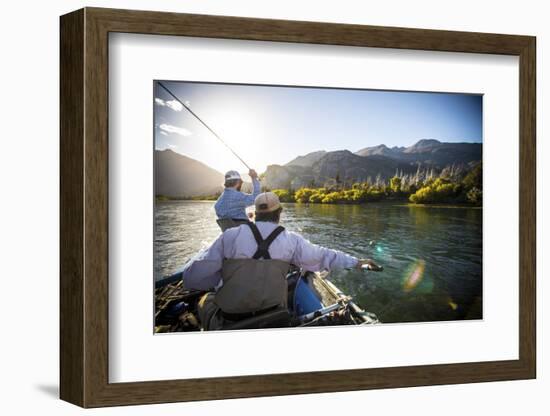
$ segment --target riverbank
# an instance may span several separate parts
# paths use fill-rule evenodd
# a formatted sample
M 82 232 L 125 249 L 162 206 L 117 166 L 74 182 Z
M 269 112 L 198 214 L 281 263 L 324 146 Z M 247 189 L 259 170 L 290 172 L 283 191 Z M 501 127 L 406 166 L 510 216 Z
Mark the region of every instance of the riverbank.
M 370 181 L 351 183 L 347 181 L 342 181 L 337 174 L 333 184 L 320 187 L 303 187 L 295 190 L 291 189 L 273 189 L 272 191 L 277 194 L 282 202 L 303 202 L 325 204 L 359 204 L 389 200 L 400 201 L 406 201 L 417 204 L 450 204 L 482 206 L 482 167 L 479 163 L 466 174 L 455 170 L 443 171 L 436 175 L 432 172 L 427 176 L 418 174 L 413 176 L 400 174 L 393 177 L 386 181 L 378 177 L 375 182 Z
M 271 191 L 278 195 L 281 202 L 291 202 L 321 204 L 363 204 L 372 202 L 391 201 L 398 201 L 424 205 L 448 205 L 481 206 L 483 197 L 482 184 L 482 167 L 479 163 L 466 174 L 459 174 L 453 169 L 441 171 L 437 177 L 432 172 L 426 177 L 418 173 L 414 176 L 406 175 L 394 176 L 387 181 L 377 178 L 375 182 L 369 181 L 352 183 L 340 180 L 338 174 L 334 184 L 321 187 L 302 187 L 298 189 L 261 189 L 265 191 Z M 218 199 L 220 193 L 210 195 L 194 196 L 176 196 L 156 195 L 156 201 L 177 200 L 199 200 L 214 201 Z

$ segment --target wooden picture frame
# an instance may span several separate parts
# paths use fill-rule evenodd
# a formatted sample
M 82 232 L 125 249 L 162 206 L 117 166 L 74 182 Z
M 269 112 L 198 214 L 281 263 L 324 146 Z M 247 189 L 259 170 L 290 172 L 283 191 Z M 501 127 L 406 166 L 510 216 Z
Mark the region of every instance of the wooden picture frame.
M 85 8 L 60 17 L 61 104 L 60 229 L 60 395 L 62 399 L 83 407 L 92 407 L 327 392 L 536 378 L 535 269 L 536 237 L 535 61 L 536 43 L 535 37 L 523 36 L 275 20 L 91 8 Z M 519 360 L 297 373 L 126 383 L 108 383 L 108 115 L 108 36 L 110 32 L 287 42 L 509 55 L 519 56 L 520 73 L 519 112 L 520 127 L 519 248 Z

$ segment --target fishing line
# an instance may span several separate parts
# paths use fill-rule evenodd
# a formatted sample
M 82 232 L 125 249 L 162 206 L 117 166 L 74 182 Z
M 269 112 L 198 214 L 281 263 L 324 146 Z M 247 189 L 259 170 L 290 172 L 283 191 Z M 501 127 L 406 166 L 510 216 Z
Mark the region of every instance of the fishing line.
M 192 115 L 205 127 L 224 145 L 232 152 L 234 156 L 236 156 L 250 171 L 251 169 L 247 163 L 216 133 L 194 112 L 177 97 L 165 86 L 160 82 L 157 81 L 158 85 L 160 86 L 171 96 L 180 104 Z

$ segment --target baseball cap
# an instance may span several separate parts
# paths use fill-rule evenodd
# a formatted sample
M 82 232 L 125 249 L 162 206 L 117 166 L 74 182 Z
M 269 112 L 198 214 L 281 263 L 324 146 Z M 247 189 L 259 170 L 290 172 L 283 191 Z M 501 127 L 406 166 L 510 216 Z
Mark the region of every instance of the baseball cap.
M 241 180 L 241 176 L 240 176 L 239 172 L 233 170 L 229 170 L 225 175 L 225 179 L 226 181 L 231 180 Z
M 272 212 L 276 210 L 281 207 L 279 197 L 275 193 L 271 192 L 266 192 L 258 195 L 255 200 L 255 209 L 257 213 L 265 213 Z

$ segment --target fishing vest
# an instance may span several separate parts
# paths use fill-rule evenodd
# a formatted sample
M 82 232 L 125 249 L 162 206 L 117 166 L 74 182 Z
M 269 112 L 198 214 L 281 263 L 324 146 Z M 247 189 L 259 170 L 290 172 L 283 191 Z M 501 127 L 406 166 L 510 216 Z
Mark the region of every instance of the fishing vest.
M 230 314 L 246 314 L 264 310 L 280 305 L 286 308 L 288 290 L 286 277 L 291 263 L 281 260 L 271 259 L 268 249 L 274 240 L 285 230 L 280 225 L 264 240 L 255 224 L 251 222 L 248 224 L 258 246 L 257 251 L 251 259 L 224 259 L 222 273 L 223 284 L 216 294 L 215 301 L 221 311 Z

